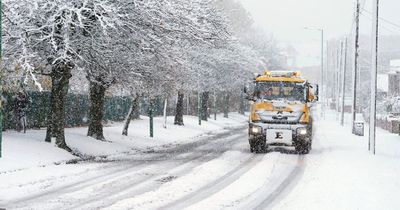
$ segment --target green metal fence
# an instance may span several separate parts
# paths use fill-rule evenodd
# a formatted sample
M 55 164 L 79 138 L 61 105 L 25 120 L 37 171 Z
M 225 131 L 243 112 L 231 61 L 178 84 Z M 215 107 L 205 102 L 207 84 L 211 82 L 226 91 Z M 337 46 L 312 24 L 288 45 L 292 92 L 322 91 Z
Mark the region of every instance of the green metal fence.
M 46 120 L 50 112 L 50 92 L 28 92 L 32 102 L 29 105 L 27 112 L 28 128 L 39 128 L 46 127 Z M 68 94 L 66 100 L 65 115 L 66 113 L 66 127 L 86 126 L 88 122 L 88 112 L 90 103 L 88 95 L 74 94 Z M 132 101 L 130 97 L 106 97 L 104 108 L 104 120 L 116 121 L 120 121 L 124 120 L 130 108 Z M 3 121 L 4 129 L 16 129 L 16 123 L 13 111 L 13 97 L 16 93 L 3 93 L 6 100 L 3 111 L 4 116 Z

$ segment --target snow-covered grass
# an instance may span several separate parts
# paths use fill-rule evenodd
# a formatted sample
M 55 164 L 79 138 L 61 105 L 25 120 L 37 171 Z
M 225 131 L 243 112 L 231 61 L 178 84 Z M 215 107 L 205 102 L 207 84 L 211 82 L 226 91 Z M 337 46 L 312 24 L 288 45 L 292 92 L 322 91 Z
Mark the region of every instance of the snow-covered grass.
M 128 132 L 128 136 L 121 135 L 123 123 L 115 123 L 108 125 L 104 128 L 104 133 L 107 141 L 99 141 L 86 136 L 87 129 L 86 127 L 66 129 L 66 140 L 68 145 L 81 157 L 90 157 L 117 156 L 125 152 L 132 152 L 153 149 L 160 147 L 166 147 L 180 143 L 186 143 L 200 139 L 207 136 L 216 134 L 224 131 L 224 129 L 245 126 L 246 117 L 232 112 L 227 119 L 219 115 L 216 122 L 212 118 L 207 122 L 203 121 L 201 126 L 198 125 L 198 118 L 194 116 L 184 116 L 184 120 L 185 126 L 179 126 L 173 125 L 173 116 L 167 118 L 167 129 L 163 128 L 163 120 L 160 116 L 154 119 L 154 138 L 149 138 L 149 122 L 148 118 L 142 116 L 141 120 L 132 121 Z M 13 131 L 7 131 L 3 133 L 3 156 L 0 160 L 0 174 L 12 171 L 53 164 L 58 164 L 79 158 L 51 144 L 44 142 L 46 130 L 41 130 L 28 130 L 26 134 Z
M 368 151 L 368 127 L 363 138 L 351 134 L 350 125 L 342 127 L 334 119 L 333 113 L 327 116 L 327 120 L 319 120 L 318 123 L 314 148 L 310 154 L 306 156 L 306 166 L 304 174 L 302 178 L 288 196 L 279 204 L 274 209 L 378 209 L 400 209 L 400 200 L 397 198 L 400 193 L 400 136 L 393 134 L 381 129 L 377 129 L 377 137 L 376 156 Z

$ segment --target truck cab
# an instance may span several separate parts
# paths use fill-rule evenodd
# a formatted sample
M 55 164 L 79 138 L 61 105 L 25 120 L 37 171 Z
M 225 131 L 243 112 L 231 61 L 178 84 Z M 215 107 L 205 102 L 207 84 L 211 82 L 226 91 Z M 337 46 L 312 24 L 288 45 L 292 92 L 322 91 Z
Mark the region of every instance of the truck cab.
M 270 145 L 277 146 L 294 146 L 297 152 L 304 154 L 308 154 L 312 146 L 313 126 L 312 109 L 313 103 L 318 100 L 318 85 L 311 85 L 306 79 L 301 77 L 300 72 L 286 71 L 265 71 L 264 75 L 258 75 L 254 80 L 254 87 L 252 92 L 248 94 L 247 98 L 251 101 L 251 107 L 249 119 L 249 130 L 248 128 L 250 149 L 251 152 L 264 152 Z

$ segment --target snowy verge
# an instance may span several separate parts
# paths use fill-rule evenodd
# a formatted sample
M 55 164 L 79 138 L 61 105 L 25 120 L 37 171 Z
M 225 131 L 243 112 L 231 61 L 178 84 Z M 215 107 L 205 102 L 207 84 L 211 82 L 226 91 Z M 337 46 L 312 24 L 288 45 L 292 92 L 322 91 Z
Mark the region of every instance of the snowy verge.
M 291 192 L 278 204 L 273 209 L 285 210 L 306 209 L 364 209 L 400 209 L 400 200 L 397 198 L 400 193 L 400 182 L 399 178 L 400 170 L 400 136 L 393 134 L 381 129 L 377 129 L 377 139 L 376 156 L 368 151 L 368 128 L 366 127 L 365 137 L 353 136 L 348 122 L 345 127 L 340 126 L 333 113 L 329 113 L 326 120 L 318 120 L 316 123 L 316 130 L 313 149 L 309 155 L 305 156 L 306 164 L 304 175 Z M 350 122 L 349 118 L 345 119 Z
M 108 125 L 104 128 L 104 134 L 107 141 L 99 141 L 86 136 L 87 131 L 87 127 L 75 128 L 69 128 L 65 130 L 67 143 L 79 157 L 73 155 L 51 144 L 44 142 L 46 130 L 28 130 L 26 134 L 13 131 L 7 131 L 3 133 L 3 145 L 2 158 L 0 158 L 0 174 L 27 169 L 33 167 L 41 167 L 51 164 L 59 164 L 73 162 L 80 159 L 103 158 L 110 156 L 117 156 L 126 153 L 138 153 L 152 150 L 163 149 L 183 143 L 188 143 L 202 139 L 208 136 L 214 135 L 245 126 L 246 117 L 232 112 L 227 119 L 219 115 L 216 121 L 209 119 L 209 121 L 203 121 L 201 126 L 198 125 L 198 118 L 194 116 L 184 116 L 184 120 L 185 126 L 179 126 L 173 125 L 174 117 L 167 117 L 167 129 L 163 128 L 163 119 L 160 117 L 154 118 L 154 138 L 149 138 L 149 121 L 147 117 L 143 117 L 139 120 L 132 121 L 128 132 L 128 136 L 121 135 L 123 123 L 115 123 Z

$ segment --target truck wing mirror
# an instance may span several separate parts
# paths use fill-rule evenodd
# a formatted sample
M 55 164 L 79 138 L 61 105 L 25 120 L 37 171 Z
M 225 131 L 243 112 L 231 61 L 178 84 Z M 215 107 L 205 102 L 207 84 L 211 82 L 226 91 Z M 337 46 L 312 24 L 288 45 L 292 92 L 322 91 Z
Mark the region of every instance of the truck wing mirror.
M 315 91 L 315 99 L 313 100 L 318 101 L 319 99 L 319 86 L 320 85 L 316 84 L 314 85 L 316 90 Z
M 309 85 L 308 97 L 307 101 L 310 102 L 315 102 L 319 100 L 319 86 L 316 84 L 312 84 L 314 85 Z

